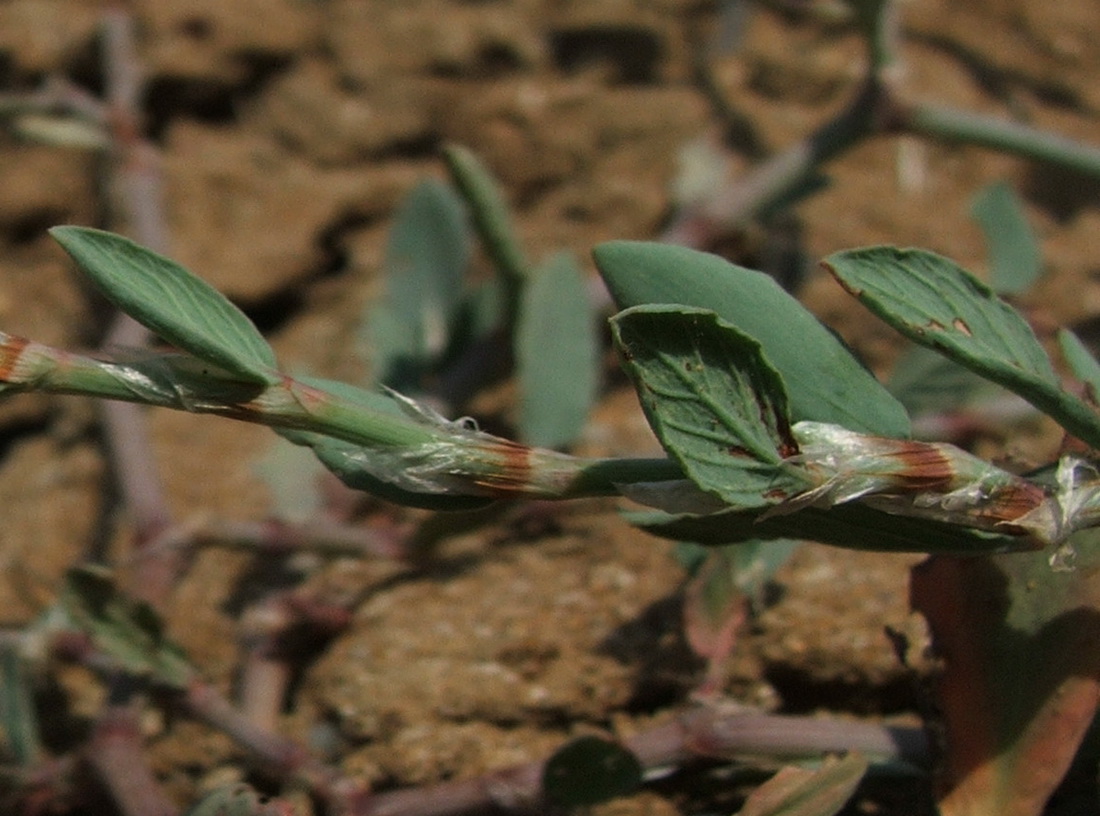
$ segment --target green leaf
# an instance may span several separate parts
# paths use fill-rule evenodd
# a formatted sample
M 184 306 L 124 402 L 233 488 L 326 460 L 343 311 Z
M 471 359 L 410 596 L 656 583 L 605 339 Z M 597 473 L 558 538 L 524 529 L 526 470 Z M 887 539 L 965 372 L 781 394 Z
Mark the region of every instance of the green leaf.
M 759 539 L 769 541 L 788 539 L 810 540 L 849 549 L 890 552 L 925 552 L 971 554 L 1024 550 L 1030 547 L 1016 537 L 990 533 L 934 520 L 888 514 L 856 503 L 847 503 L 824 509 L 808 507 L 791 514 L 762 517 L 759 509 L 732 510 L 706 515 L 678 515 L 648 511 L 626 513 L 627 520 L 654 535 L 711 546 L 733 544 Z
M 713 310 L 718 316 L 758 341 L 771 364 L 781 373 L 787 388 L 792 419 L 830 422 L 853 430 L 893 437 L 908 437 L 910 426 L 906 411 L 851 354 L 839 340 L 769 276 L 731 264 L 716 256 L 680 247 L 649 243 L 619 241 L 598 245 L 593 253 L 598 267 L 620 309 L 643 304 L 677 304 Z
M 505 277 L 517 282 L 528 276 L 529 268 L 513 224 L 506 202 L 498 184 L 486 167 L 472 151 L 459 145 L 449 145 L 444 148 L 443 154 L 452 179 L 467 203 L 476 229 L 489 256 L 497 268 Z
M 943 668 L 937 689 L 946 735 L 945 777 L 940 812 L 945 816 L 993 813 L 1003 816 L 1037 816 L 1043 812 L 1048 799 L 1059 786 L 1095 714 L 1100 692 L 1100 606 L 1100 533 L 1090 529 L 1068 540 L 1076 555 L 1071 568 L 1053 569 L 1048 551 L 982 558 L 934 557 L 915 568 L 911 582 L 912 605 L 927 618 Z M 1086 791 L 1095 803 L 1096 754 L 1092 756 Z
M 1041 253 L 1038 241 L 1024 213 L 1022 202 L 1007 182 L 998 181 L 982 189 L 972 201 L 970 213 L 984 233 L 990 259 L 990 277 L 992 289 L 1003 296 L 1022 293 L 1034 285 L 1042 271 Z
M 770 541 L 750 540 L 734 545 L 706 548 L 696 544 L 681 544 L 679 556 L 683 558 L 687 548 L 702 552 L 703 556 L 684 588 L 683 615 L 685 636 L 692 650 L 707 663 L 705 681 L 695 694 L 718 693 L 724 684 L 726 661 L 733 649 L 740 630 L 746 621 L 750 610 L 762 602 L 765 588 L 776 572 L 790 557 L 801 542 L 780 539 Z
M 888 388 L 914 418 L 936 413 L 945 413 L 988 399 L 996 399 L 998 395 L 1005 395 L 1005 391 L 995 384 L 927 347 L 915 345 L 909 347 L 897 361 L 892 375 L 886 384 Z
M 380 466 L 372 466 L 373 461 L 372 454 L 377 452 L 333 438 L 310 432 L 282 430 L 279 434 L 294 444 L 309 447 L 320 462 L 348 487 L 365 492 L 387 501 L 404 506 L 437 511 L 463 511 L 482 508 L 493 504 L 493 499 L 484 497 L 415 492 L 401 487 L 376 475 L 373 471 L 382 470 Z
M 279 381 L 274 352 L 247 316 L 216 290 L 174 262 L 119 235 L 84 227 L 62 226 L 48 231 L 115 305 L 168 342 L 248 382 L 273 384 Z
M 20 766 L 32 766 L 43 761 L 45 757 L 40 735 L 36 713 L 31 692 L 31 682 L 24 657 L 14 643 L 6 642 L 0 645 L 0 737 L 9 749 L 6 753 Z
M 557 448 L 565 446 L 576 438 L 585 423 L 598 389 L 598 342 L 596 318 L 588 295 L 584 276 L 574 257 L 568 253 L 559 253 L 538 269 L 522 290 L 519 317 L 515 332 L 516 367 L 521 396 L 519 425 L 522 439 L 529 444 Z
M 504 286 L 498 277 L 493 277 L 471 287 L 463 304 L 463 316 L 465 335 L 472 340 L 484 338 L 502 326 L 506 309 Z
M 217 788 L 203 795 L 198 801 L 185 811 L 184 816 L 257 816 L 258 814 L 271 812 L 270 807 L 264 808 L 265 802 L 251 787 L 243 783 L 238 783 Z
M 1075 333 L 1067 329 L 1061 329 L 1057 335 L 1062 353 L 1074 376 L 1091 389 L 1093 399 L 1100 397 L 1100 364 L 1088 348 Z
M 640 762 L 632 752 L 614 742 L 594 736 L 585 736 L 574 740 L 562 747 L 549 758 L 543 769 L 542 787 L 545 798 L 560 807 L 568 808 L 590 806 L 629 794 L 638 788 L 642 781 L 643 770 Z
M 817 770 L 794 767 L 785 767 L 749 796 L 737 816 L 833 816 L 841 810 L 854 794 L 868 767 L 868 761 L 858 754 L 849 754 L 842 759 L 829 759 Z
M 266 452 L 254 465 L 254 470 L 267 487 L 271 502 L 271 515 L 282 522 L 301 523 L 316 518 L 324 504 L 319 477 L 325 473 L 325 468 L 309 449 L 293 444 L 285 438 L 276 438 Z
M 111 657 L 127 672 L 182 691 L 194 678 L 194 671 L 181 650 L 165 636 L 161 622 L 155 612 L 146 604 L 132 599 L 119 592 L 109 572 L 101 568 L 88 566 L 69 569 L 59 603 L 69 625 L 85 633 L 96 649 Z
M 419 380 L 447 349 L 456 313 L 462 301 L 465 275 L 469 262 L 472 246 L 463 203 L 448 185 L 428 179 L 413 189 L 399 207 L 389 238 L 383 267 L 386 281 L 385 298 L 369 311 L 366 322 L 366 332 L 376 380 L 401 390 L 415 390 L 424 386 Z
M 759 343 L 718 318 L 713 312 L 676 306 L 638 306 L 620 313 L 611 320 L 613 337 L 638 392 L 648 420 L 664 446 L 697 486 L 736 507 L 766 507 L 808 487 L 806 481 L 783 460 L 797 451 L 797 445 L 790 433 L 786 394 L 780 377 L 765 359 Z
M 915 342 L 931 348 L 1023 397 L 1093 447 L 1100 447 L 1100 419 L 1087 404 L 1064 391 L 1048 357 L 1024 319 L 981 282 L 949 260 L 925 250 L 873 247 L 834 254 L 822 262 L 844 287 L 881 319 Z
M 891 247 L 871 247 L 837 253 L 827 258 L 823 263 L 843 286 L 882 319 L 919 343 L 940 350 L 977 368 L 1009 372 L 1031 381 L 1057 383 L 1057 377 L 1047 356 L 1029 326 L 1017 312 L 997 297 L 989 287 L 944 257 L 922 250 L 908 250 Z
M 493 503 L 492 499 L 482 497 L 431 493 L 421 493 L 405 489 L 377 475 L 388 468 L 388 448 L 368 448 L 315 432 L 286 429 L 277 429 L 280 436 L 294 444 L 311 448 L 318 460 L 348 487 L 363 491 L 400 505 L 440 511 L 460 511 L 481 508 Z M 313 377 L 298 377 L 299 381 L 363 408 L 366 413 L 407 419 L 408 415 L 398 400 L 386 393 L 361 388 L 342 382 Z

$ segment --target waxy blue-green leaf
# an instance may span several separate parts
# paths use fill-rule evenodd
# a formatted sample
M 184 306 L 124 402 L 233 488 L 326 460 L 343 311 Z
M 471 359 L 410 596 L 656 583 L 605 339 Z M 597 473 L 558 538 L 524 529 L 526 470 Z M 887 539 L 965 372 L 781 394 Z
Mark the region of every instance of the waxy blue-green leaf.
M 280 435 L 294 444 L 310 448 L 319 461 L 348 487 L 363 491 L 400 505 L 440 511 L 460 511 L 481 508 L 492 504 L 493 500 L 486 497 L 417 492 L 405 489 L 377 475 L 377 471 L 384 471 L 386 467 L 372 467 L 372 450 L 316 432 L 285 429 L 277 429 Z M 314 377 L 298 377 L 301 382 L 363 408 L 365 414 L 377 414 L 399 418 L 409 418 L 400 403 L 388 393 L 360 388 L 346 383 Z
M 970 555 L 1034 549 L 1028 542 L 1016 537 L 991 533 L 938 521 L 890 514 L 852 502 L 823 509 L 810 506 L 792 514 L 772 515 L 762 519 L 760 509 L 733 510 L 706 515 L 677 515 L 650 511 L 626 513 L 627 520 L 654 535 L 681 541 L 689 541 L 709 546 L 733 544 L 755 540 L 804 539 L 849 549 L 889 552 L 919 552 Z
M 31 766 L 44 760 L 45 754 L 41 740 L 37 716 L 32 696 L 32 679 L 26 665 L 26 659 L 15 643 L 6 642 L 0 645 L 0 742 L 4 747 L 4 752 L 19 766 Z
M 494 499 L 476 496 L 423 493 L 407 490 L 378 476 L 370 469 L 371 451 L 341 440 L 310 432 L 285 430 L 279 434 L 292 443 L 311 448 L 317 459 L 345 485 L 399 505 L 437 511 L 465 511 L 487 507 L 493 503 Z
M 927 251 L 883 246 L 842 252 L 828 257 L 823 263 L 846 289 L 884 321 L 915 342 L 933 348 L 953 360 L 1016 393 L 1059 422 L 1066 430 L 1095 447 L 1100 447 L 1100 418 L 1087 404 L 1063 390 L 1051 363 L 1026 321 L 987 286 L 948 259 Z
M 51 234 L 112 303 L 166 341 L 247 382 L 270 385 L 279 381 L 274 352 L 247 316 L 211 286 L 176 263 L 119 235 L 84 227 L 64 226 L 50 229 Z
M 472 239 L 462 201 L 447 185 L 435 180 L 427 180 L 415 187 L 402 202 L 389 235 L 383 267 L 386 283 L 385 297 L 368 312 L 365 334 L 376 380 L 399 390 L 414 390 L 423 386 L 417 380 L 435 363 L 448 346 L 455 317 L 463 299 L 466 273 L 472 248 Z
M 467 203 L 476 229 L 485 247 L 487 253 L 500 272 L 514 283 L 527 277 L 530 269 L 517 235 L 503 194 L 496 180 L 477 156 L 471 150 L 459 145 L 449 145 L 444 148 L 443 155 L 452 179 Z
M 889 390 L 906 408 L 914 419 L 931 414 L 955 411 L 962 406 L 972 405 L 1006 395 L 1004 390 L 987 379 L 924 346 L 912 345 L 900 356 L 886 385 Z
M 292 523 L 304 523 L 316 518 L 325 506 L 321 479 L 326 469 L 309 448 L 296 445 L 285 439 L 280 438 L 274 440 L 264 455 L 255 462 L 253 469 L 256 474 L 266 485 L 270 500 L 270 516 L 280 521 Z
M 183 816 L 253 816 L 275 812 L 281 812 L 264 806 L 271 804 L 269 800 L 263 798 L 251 787 L 243 783 L 236 783 L 217 788 L 205 794 L 184 812 Z M 289 806 L 285 812 L 292 812 Z
M 686 540 L 679 543 L 674 551 L 674 557 L 689 575 L 694 575 L 703 567 L 704 561 L 717 551 L 726 561 L 726 571 L 734 587 L 752 597 L 755 602 L 762 600 L 762 593 L 766 584 L 783 565 L 802 542 L 794 540 L 787 541 L 765 540 L 740 542 L 726 546 L 713 547 Z M 661 515 L 648 510 L 636 513 L 637 517 L 657 516 Z M 670 514 L 664 518 L 679 518 L 677 514 Z
M 544 447 L 560 448 L 574 440 L 581 431 L 596 396 L 599 370 L 597 324 L 582 271 L 571 253 L 559 253 L 535 271 L 522 289 L 519 317 L 515 331 L 515 355 L 520 394 L 519 428 L 524 442 Z
M 823 766 L 814 770 L 792 766 L 785 767 L 750 795 L 736 816 L 832 816 L 841 811 L 854 794 L 868 768 L 869 762 L 859 754 L 849 754 L 843 758 L 827 760 Z
M 984 187 L 971 202 L 970 214 L 984 232 L 990 261 L 990 280 L 992 289 L 1002 295 L 1020 294 L 1033 286 L 1041 274 L 1042 262 L 1040 246 L 1024 212 L 1022 202 L 1007 182 L 999 181 Z
M 1091 389 L 1094 398 L 1100 398 L 1100 364 L 1088 348 L 1075 333 L 1067 329 L 1061 329 L 1058 334 L 1059 344 L 1064 358 L 1074 376 Z
M 736 507 L 767 507 L 809 486 L 797 470 L 785 464 L 784 458 L 798 451 L 790 432 L 787 401 L 781 378 L 764 357 L 759 343 L 708 311 L 679 306 L 648 305 L 631 308 L 611 318 L 612 332 L 628 375 L 634 380 L 647 419 L 665 448 L 697 486 Z
M 893 437 L 907 437 L 911 427 L 905 410 L 830 331 L 768 276 L 732 264 L 716 256 L 680 247 L 650 243 L 618 241 L 602 244 L 593 251 L 596 263 L 620 309 L 643 304 L 676 304 L 713 310 L 718 316 L 758 341 L 771 364 L 781 373 L 787 389 L 793 421 L 812 420 L 837 424 L 853 430 Z
M 128 673 L 147 678 L 158 684 L 176 689 L 186 688 L 195 678 L 195 672 L 181 649 L 166 636 L 160 619 L 150 606 L 127 596 L 118 590 L 110 573 L 102 568 L 87 566 L 73 568 L 68 571 L 59 604 L 69 626 L 84 633 L 96 649 L 109 657 Z

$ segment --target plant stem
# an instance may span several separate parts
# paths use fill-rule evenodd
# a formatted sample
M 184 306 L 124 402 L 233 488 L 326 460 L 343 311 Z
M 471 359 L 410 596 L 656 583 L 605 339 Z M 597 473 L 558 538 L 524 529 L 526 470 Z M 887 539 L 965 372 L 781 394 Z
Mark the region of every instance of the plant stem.
M 900 87 L 901 73 L 897 58 L 899 37 L 898 2 L 883 2 L 876 17 L 865 17 L 869 68 L 859 90 L 848 107 L 805 139 L 757 165 L 736 182 L 718 187 L 710 199 L 680 212 L 661 237 L 666 242 L 701 248 L 710 245 L 721 232 L 742 227 L 745 223 L 781 203 L 798 196 L 826 162 L 874 135 L 901 132 L 974 144 L 1036 160 L 1045 161 L 1096 178 L 1100 178 L 1100 148 L 1014 122 L 934 104 L 908 102 Z
M 101 24 L 111 156 L 112 179 L 107 183 L 118 199 L 118 207 L 108 205 L 108 210 L 121 213 L 133 236 L 144 245 L 158 252 L 168 252 L 167 230 L 163 213 L 160 176 L 155 148 L 142 137 L 139 111 L 143 87 L 136 49 L 133 16 L 122 6 L 108 8 L 103 14 Z M 162 607 L 183 565 L 178 552 L 152 552 L 151 545 L 173 522 L 155 458 L 145 412 L 139 406 L 121 402 L 105 402 L 101 408 L 101 420 L 112 466 L 124 505 L 132 520 L 138 558 L 133 586 L 135 594 L 158 609 Z M 150 332 L 126 314 L 117 313 L 102 347 L 140 348 L 148 344 Z
M 0 721 L 3 727 L 5 748 L 17 765 L 24 767 L 43 764 L 46 757 L 39 733 L 38 722 L 30 691 L 30 681 L 18 643 L 2 642 L 0 646 Z
M 249 749 L 261 760 L 268 770 L 282 780 L 292 778 L 302 781 L 317 795 L 340 812 L 348 812 L 348 803 L 358 801 L 368 795 L 362 785 L 340 774 L 338 770 L 314 759 L 305 747 L 251 722 L 212 686 L 204 683 L 193 683 L 180 700 L 184 709 L 192 716 L 224 732 Z
M 279 521 L 229 521 L 211 520 L 183 530 L 182 535 L 166 542 L 174 545 L 246 550 L 259 554 L 274 555 L 306 551 L 329 557 L 349 557 L 353 558 L 374 557 L 402 560 L 408 558 L 410 554 L 402 536 L 392 529 L 381 530 L 373 527 L 324 521 L 312 521 L 297 524 Z
M 1020 123 L 972 113 L 937 104 L 921 103 L 901 106 L 897 114 L 896 126 L 910 133 L 978 145 L 1036 160 L 1045 161 L 1096 178 L 1100 178 L 1100 147 L 1086 144 Z
M 310 641 L 309 649 L 317 648 L 347 627 L 352 615 L 346 604 L 328 603 L 299 591 L 288 590 L 271 594 L 248 607 L 242 617 L 239 636 L 244 653 L 244 663 L 241 673 L 239 700 L 243 714 L 254 723 L 269 730 L 276 728 L 293 675 L 293 662 L 302 656 L 304 637 Z
M 137 713 L 131 705 L 110 705 L 99 717 L 88 745 L 87 758 L 110 791 L 123 816 L 176 816 L 177 808 L 164 796 L 145 759 Z
M 802 717 L 789 717 L 753 713 L 721 714 L 717 709 L 704 707 L 686 711 L 671 721 L 623 741 L 646 769 L 677 766 L 701 757 L 728 757 L 740 755 L 763 755 L 786 759 L 805 759 L 827 753 L 857 750 L 878 761 L 893 762 L 899 761 L 923 768 L 929 762 L 927 741 L 922 729 Z M 543 760 L 464 780 L 450 781 L 431 786 L 377 794 L 369 798 L 355 816 L 447 816 L 492 808 L 523 812 L 540 806 Z
M 683 478 L 679 467 L 667 459 L 580 459 L 554 451 L 528 447 L 452 423 L 385 410 L 301 383 L 288 376 L 271 386 L 242 383 L 223 378 L 186 355 L 162 355 L 128 364 L 99 361 L 0 333 L 0 381 L 13 390 L 34 390 L 99 397 L 222 416 L 283 429 L 307 431 L 364 448 L 362 456 L 376 455 L 378 476 L 400 485 L 406 480 L 414 492 L 506 498 L 513 497 L 564 498 L 616 494 L 620 483 L 659 481 Z
M 818 168 L 829 160 L 852 147 L 877 130 L 880 124 L 878 112 L 884 90 L 883 84 L 872 77 L 865 82 L 851 104 L 838 115 L 805 139 L 757 165 L 734 184 L 724 185 L 709 199 L 680 213 L 662 236 L 662 241 L 692 246 L 708 243 L 716 233 L 726 229 L 739 227 L 762 212 L 797 195 Z

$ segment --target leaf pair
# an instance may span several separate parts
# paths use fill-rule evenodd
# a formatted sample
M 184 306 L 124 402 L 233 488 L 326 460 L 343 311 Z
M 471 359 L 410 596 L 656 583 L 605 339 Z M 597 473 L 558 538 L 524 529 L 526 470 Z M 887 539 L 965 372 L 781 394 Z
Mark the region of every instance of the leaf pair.
M 497 272 L 505 313 L 502 324 L 510 335 L 520 396 L 518 424 L 522 441 L 533 445 L 561 448 L 573 441 L 583 426 L 598 391 L 598 346 L 595 314 L 589 298 L 584 274 L 573 254 L 559 251 L 537 265 L 528 261 L 499 185 L 477 156 L 462 146 L 448 145 L 443 154 L 452 179 L 468 205 L 474 227 Z
M 518 426 L 524 442 L 560 448 L 575 439 L 586 419 L 597 390 L 598 359 L 595 320 L 582 271 L 571 253 L 558 253 L 535 267 L 527 262 L 500 189 L 483 164 L 468 150 L 452 145 L 443 152 L 455 187 L 434 179 L 422 182 L 403 200 L 390 231 L 384 264 L 386 292 L 368 311 L 364 335 L 376 382 L 406 393 L 430 391 L 458 409 L 478 390 L 503 375 L 508 362 L 513 360 L 521 396 Z M 497 273 L 491 279 L 470 285 L 467 279 L 473 244 L 470 219 Z
M 844 428 L 845 439 L 860 440 L 860 430 L 883 464 L 870 463 L 865 487 L 840 502 L 874 491 L 910 496 L 917 509 L 884 507 L 892 512 L 917 512 L 939 519 L 938 502 L 956 502 L 957 476 L 951 469 L 954 460 L 915 444 L 893 443 L 873 437 L 905 437 L 909 426 L 905 410 L 814 317 L 766 276 L 734 266 L 713 256 L 674 247 L 614 242 L 596 249 L 597 262 L 619 304 L 628 308 L 613 320 L 614 335 L 655 432 L 704 497 L 685 501 L 683 486 L 664 485 L 671 498 L 662 502 L 661 485 L 626 492 L 648 504 L 689 513 L 681 517 L 648 515 L 643 521 L 649 529 L 716 544 L 756 538 L 810 538 L 843 546 L 971 552 L 994 551 L 1018 546 L 1009 535 L 989 534 L 924 519 L 912 522 L 848 504 L 823 511 L 810 508 L 787 517 L 759 511 L 783 504 L 794 510 L 793 497 L 828 496 L 809 460 L 801 455 L 788 423 L 792 420 L 815 420 Z M 936 314 L 943 310 L 948 281 L 962 288 L 956 299 L 965 319 L 989 318 L 979 331 L 992 334 L 1026 325 L 1007 306 L 982 303 L 970 277 L 925 252 L 919 257 L 942 276 L 930 285 L 920 275 L 890 277 L 902 301 L 934 288 L 937 294 L 927 300 Z M 824 463 L 835 457 L 837 467 L 856 467 L 848 444 L 814 453 Z M 1050 361 L 1031 355 L 1018 364 L 1041 380 Z M 972 515 L 943 513 L 943 519 L 982 527 L 980 507 Z M 720 499 L 725 510 L 708 505 L 704 496 Z M 986 491 L 977 487 L 969 501 L 982 501 Z M 1037 489 L 1025 492 L 1032 503 L 1043 498 Z M 1018 347 L 1019 331 L 1004 340 Z M 1009 474 L 991 474 L 995 480 L 1014 480 Z M 875 259 L 897 251 L 876 250 Z

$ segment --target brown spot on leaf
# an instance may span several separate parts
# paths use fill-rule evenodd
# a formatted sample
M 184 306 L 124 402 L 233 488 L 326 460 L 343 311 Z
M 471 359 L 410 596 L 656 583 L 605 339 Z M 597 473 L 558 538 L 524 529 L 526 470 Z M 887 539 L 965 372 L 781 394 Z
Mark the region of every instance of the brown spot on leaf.
M 968 337 L 972 337 L 972 333 L 967 323 L 961 318 L 956 318 L 953 322 L 953 327 L 958 331 Z
M 796 455 L 800 453 L 800 449 L 793 435 L 790 424 L 789 417 L 778 409 L 773 411 L 775 426 L 780 438 L 780 444 L 777 451 L 781 457 L 788 458 Z
M 941 332 L 945 330 L 945 326 L 936 320 L 932 320 L 928 322 L 927 328 L 935 332 Z

